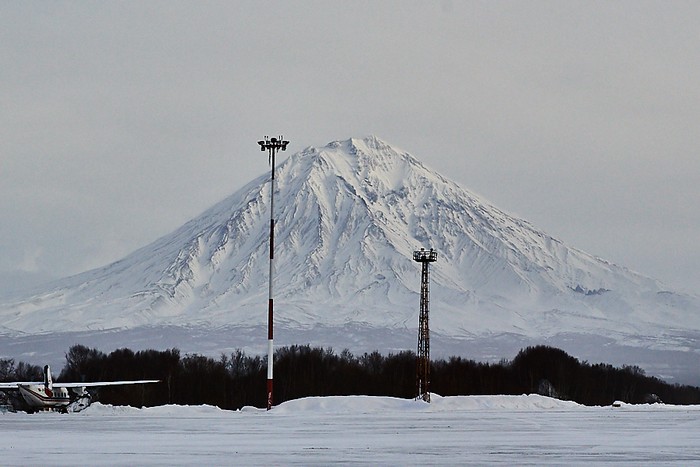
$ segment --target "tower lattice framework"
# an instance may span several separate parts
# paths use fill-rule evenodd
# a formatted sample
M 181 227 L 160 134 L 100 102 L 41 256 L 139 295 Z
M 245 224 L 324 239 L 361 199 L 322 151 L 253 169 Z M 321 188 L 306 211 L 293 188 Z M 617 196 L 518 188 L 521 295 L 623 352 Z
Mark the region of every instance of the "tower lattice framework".
M 421 399 L 430 403 L 430 394 L 429 390 L 430 376 L 430 346 L 429 323 L 429 263 L 437 261 L 437 253 L 432 248 L 428 251 L 422 248 L 418 251 L 414 251 L 413 260 L 421 263 L 421 287 L 420 304 L 419 327 L 417 358 L 416 385 L 417 399 Z

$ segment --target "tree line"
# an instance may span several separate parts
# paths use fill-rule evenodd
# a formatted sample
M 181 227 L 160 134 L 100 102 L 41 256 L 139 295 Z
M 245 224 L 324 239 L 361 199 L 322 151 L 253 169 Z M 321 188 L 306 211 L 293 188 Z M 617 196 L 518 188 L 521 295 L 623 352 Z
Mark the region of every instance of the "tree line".
M 227 409 L 238 409 L 245 406 L 266 407 L 266 357 L 250 356 L 239 350 L 227 355 L 222 354 L 218 359 L 194 354 L 181 355 L 179 349 L 133 351 L 127 348 L 119 349 L 108 354 L 82 345 L 74 345 L 66 354 L 66 364 L 55 381 L 101 381 L 143 379 L 160 379 L 160 384 L 100 388 L 97 397 L 103 403 L 117 405 L 152 406 L 167 404 L 197 405 L 208 404 Z M 546 346 L 534 346 L 521 350 L 513 360 L 496 363 L 484 363 L 457 357 L 430 361 L 430 391 L 443 396 L 464 395 L 512 395 L 536 393 L 589 405 L 609 405 L 618 400 L 629 403 L 663 402 L 673 404 L 700 404 L 700 388 L 668 383 L 654 377 L 647 376 L 641 368 L 634 366 L 615 367 L 611 365 L 582 362 L 559 349 Z M 306 396 L 369 395 L 411 398 L 416 396 L 416 353 L 409 351 L 386 355 L 374 352 L 356 356 L 345 349 L 337 355 L 333 350 L 303 345 L 294 345 L 277 349 L 274 358 L 275 377 L 274 388 L 275 404 Z M 0 360 L 0 381 L 16 381 L 43 380 L 42 368 L 21 362 L 17 365 L 11 360 Z

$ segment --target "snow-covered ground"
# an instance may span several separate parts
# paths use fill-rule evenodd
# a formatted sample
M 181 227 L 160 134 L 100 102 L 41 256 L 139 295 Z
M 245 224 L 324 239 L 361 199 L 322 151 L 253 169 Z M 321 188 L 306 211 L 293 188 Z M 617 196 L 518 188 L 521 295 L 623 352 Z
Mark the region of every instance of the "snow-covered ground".
M 69 415 L 8 413 L 0 414 L 0 465 L 323 465 L 338 464 L 393 465 L 494 465 L 659 464 L 691 465 L 700 463 L 700 406 L 670 406 L 662 405 L 607 407 L 588 407 L 535 395 L 509 396 L 433 397 L 432 403 L 382 397 L 337 397 L 309 398 L 286 402 L 270 411 L 248 408 L 234 412 L 207 406 L 190 407 L 170 406 L 141 409 L 94 404 L 84 412 Z

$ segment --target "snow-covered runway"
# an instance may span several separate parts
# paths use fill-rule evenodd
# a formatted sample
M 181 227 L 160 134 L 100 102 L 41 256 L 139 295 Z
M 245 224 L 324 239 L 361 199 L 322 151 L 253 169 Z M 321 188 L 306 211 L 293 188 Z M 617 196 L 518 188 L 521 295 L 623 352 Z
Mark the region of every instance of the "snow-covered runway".
M 681 407 L 664 405 L 608 407 L 585 407 L 539 396 L 486 396 L 441 398 L 435 395 L 432 404 L 384 397 L 336 397 L 300 399 L 282 404 L 269 412 L 251 408 L 233 412 L 205 406 L 195 407 L 166 406 L 147 409 L 94 405 L 79 414 L 0 414 L 0 464 L 5 465 L 325 465 L 337 463 L 376 465 L 567 465 L 599 463 L 700 465 L 700 406 Z

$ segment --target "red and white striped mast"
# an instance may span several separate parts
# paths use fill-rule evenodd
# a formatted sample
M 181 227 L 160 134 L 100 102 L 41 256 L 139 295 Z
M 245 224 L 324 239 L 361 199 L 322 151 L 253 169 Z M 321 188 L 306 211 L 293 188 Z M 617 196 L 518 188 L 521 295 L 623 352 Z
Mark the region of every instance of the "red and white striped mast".
M 275 158 L 276 152 L 280 150 L 285 151 L 289 141 L 285 141 L 281 135 L 279 138 L 270 138 L 266 135 L 264 140 L 258 141 L 262 151 L 268 151 L 271 168 L 270 209 L 270 227 L 269 282 L 268 315 L 268 349 L 267 372 L 267 410 L 272 409 L 273 399 L 273 358 L 274 354 L 273 343 L 273 275 L 274 253 L 274 203 L 275 181 Z

